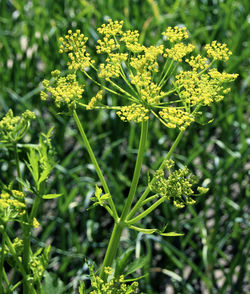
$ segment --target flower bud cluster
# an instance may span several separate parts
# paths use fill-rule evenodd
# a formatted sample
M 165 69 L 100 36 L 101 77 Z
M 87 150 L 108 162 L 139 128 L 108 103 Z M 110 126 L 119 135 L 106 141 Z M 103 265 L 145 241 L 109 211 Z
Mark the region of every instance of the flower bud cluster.
M 182 43 L 177 43 L 171 48 L 169 48 L 165 49 L 165 54 L 162 56 L 171 58 L 175 61 L 181 62 L 183 57 L 184 57 L 188 54 L 192 52 L 195 48 L 195 46 L 191 44 L 186 45 Z
M 36 218 L 33 218 L 32 222 L 32 226 L 35 228 L 37 228 L 41 225 L 40 224 L 37 220 Z
M 70 107 L 74 107 L 77 101 L 81 99 L 84 91 L 83 86 L 78 84 L 76 80 L 76 74 L 69 74 L 65 77 L 60 77 L 60 71 L 53 71 L 52 74 L 53 79 L 51 84 L 49 80 L 44 80 L 43 83 L 44 89 L 46 90 L 41 92 L 41 99 L 43 100 L 47 100 L 50 95 L 52 99 L 53 99 L 57 107 L 61 107 L 60 106 L 65 104 L 69 106 Z
M 208 44 L 205 46 L 205 50 L 207 51 L 208 56 L 213 58 L 215 60 L 223 60 L 227 61 L 232 53 L 229 49 L 228 49 L 226 44 L 222 44 L 216 41 L 214 41 L 210 44 Z
M 68 53 L 69 60 L 70 60 L 67 64 L 69 69 L 72 70 L 76 71 L 79 69 L 83 71 L 93 63 L 95 61 L 90 59 L 90 54 L 86 52 L 86 45 L 85 45 L 88 39 L 88 38 L 83 35 L 85 34 L 81 34 L 80 30 L 76 30 L 75 34 L 70 30 L 69 30 L 67 35 L 63 38 L 62 36 L 59 40 L 61 43 L 60 50 L 59 48 L 59 53 Z
M 101 78 L 105 78 L 108 82 L 112 77 L 114 78 L 118 78 L 120 75 L 121 74 L 120 69 L 121 63 L 127 60 L 128 54 L 126 53 L 110 53 L 108 58 L 106 59 L 106 63 L 104 64 L 105 63 L 100 64 L 100 71 L 98 75 Z
M 150 72 L 158 72 L 158 70 L 159 66 L 157 61 L 159 54 L 160 56 L 163 52 L 164 47 L 162 45 L 160 46 L 156 46 L 144 47 L 143 50 L 144 54 L 139 55 L 135 57 L 131 57 L 130 62 L 130 66 L 134 68 L 137 72 L 139 74 L 146 73 L 150 74 Z
M 114 277 L 110 279 L 106 282 L 99 277 L 94 275 L 94 273 L 92 273 L 91 278 L 91 285 L 94 290 L 89 293 L 92 294 L 97 294 L 101 293 L 110 294 L 131 294 L 138 293 L 138 282 L 134 282 L 130 285 L 126 284 L 124 281 L 124 277 L 122 274 L 119 278 Z M 113 269 L 110 267 L 105 267 L 104 272 L 109 276 L 113 274 Z
M 18 219 L 23 216 L 26 212 L 26 207 L 24 199 L 24 193 L 20 191 L 14 190 L 10 191 L 12 192 L 2 192 L 0 195 L 0 218 L 4 223 Z
M 164 97 L 165 94 L 158 85 L 152 82 L 148 83 L 144 83 L 144 84 L 140 91 L 141 99 L 151 105 L 159 103 L 161 98 Z
M 104 52 L 109 54 L 110 53 L 115 50 L 120 48 L 120 46 L 116 41 L 115 36 L 117 35 L 121 35 L 122 31 L 123 21 L 118 22 L 118 21 L 113 22 L 110 18 L 108 24 L 104 24 L 99 28 L 97 30 L 100 34 L 104 35 L 103 40 L 99 40 L 97 41 L 98 45 L 96 47 L 98 55 L 99 54 Z
M 109 37 L 110 36 L 114 36 L 118 34 L 122 34 L 123 21 L 114 21 L 111 19 L 109 19 L 108 22 L 108 24 L 102 24 L 100 28 L 97 29 L 97 30 L 100 34 L 105 35 Z
M 166 107 L 168 108 L 163 108 L 162 111 L 159 112 L 160 116 L 165 120 L 167 127 L 172 128 L 179 128 L 180 130 L 184 130 L 195 120 L 193 116 L 189 113 L 181 109 L 179 109 L 175 107 Z
M 21 255 L 23 251 L 23 240 L 17 237 L 12 241 L 12 245 L 15 250 L 16 256 L 21 256 Z M 8 246 L 5 246 L 4 248 L 5 254 L 11 254 L 11 252 Z M 1 253 L 1 248 L 0 251 Z
M 96 96 L 92 97 L 90 101 L 86 107 L 87 110 L 89 110 L 93 109 L 96 104 L 100 101 L 102 100 L 103 96 L 103 90 L 101 90 L 97 92 Z
M 13 113 L 12 109 L 10 109 L 0 122 L 0 141 L 3 142 L 7 142 L 14 143 L 21 139 L 26 133 L 30 124 L 31 120 L 35 119 L 35 113 L 28 110 L 27 110 L 19 116 L 14 116 Z
M 198 180 L 189 170 L 187 167 L 180 169 L 172 171 L 174 164 L 173 160 L 167 160 L 160 169 L 157 170 L 154 176 L 155 181 L 149 187 L 151 191 L 169 200 L 173 200 L 174 206 L 178 208 L 182 208 L 186 205 L 192 205 L 196 202 L 193 198 L 193 196 L 197 196 L 197 194 L 194 194 L 193 188 L 192 188 L 194 184 L 197 184 Z M 165 170 L 167 170 L 168 176 L 166 179 L 165 175 Z
M 125 43 L 126 48 L 130 51 L 134 53 L 140 53 L 142 50 L 143 52 L 144 46 L 140 44 L 139 43 L 139 33 L 137 30 L 133 31 L 129 30 L 125 32 L 123 32 L 121 39 L 120 37 L 120 41 Z
M 209 105 L 214 102 L 218 102 L 222 100 L 225 94 L 227 94 L 230 88 L 226 87 L 225 83 L 229 81 L 233 81 L 239 75 L 233 74 L 220 73 L 216 70 L 212 69 L 212 70 L 208 71 L 208 74 L 199 75 L 199 73 L 195 71 L 184 71 L 180 72 L 180 74 L 176 76 L 176 85 L 180 88 L 179 95 L 184 101 L 192 106 L 199 105 L 197 104 L 205 105 Z
M 168 27 L 166 31 L 161 34 L 166 37 L 166 39 L 170 41 L 172 43 L 174 42 L 183 40 L 188 38 L 188 35 L 186 27 L 179 28 L 177 26 L 173 27 Z
M 186 62 L 191 66 L 194 71 L 203 70 L 209 66 L 208 61 L 209 60 L 205 57 L 202 57 L 199 53 L 196 57 L 192 56 L 191 57 L 190 59 L 185 59 L 185 63 Z
M 149 110 L 143 106 L 135 103 L 132 104 L 127 106 L 123 106 L 120 110 L 116 112 L 122 121 L 133 121 L 139 123 L 141 122 L 149 119 L 148 112 L 149 114 Z

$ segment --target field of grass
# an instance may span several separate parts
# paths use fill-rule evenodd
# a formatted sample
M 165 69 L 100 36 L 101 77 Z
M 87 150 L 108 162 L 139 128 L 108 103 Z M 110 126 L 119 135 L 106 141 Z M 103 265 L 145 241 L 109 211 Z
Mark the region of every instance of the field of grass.
M 127 231 L 123 234 L 119 254 L 131 249 L 131 261 L 138 259 L 143 266 L 141 270 L 133 273 L 131 277 L 147 274 L 140 282 L 140 291 L 146 293 L 208 293 L 233 294 L 250 293 L 248 259 L 250 246 L 249 221 L 249 146 L 250 142 L 249 121 L 249 57 L 250 3 L 246 0 L 210 0 L 174 0 L 170 1 L 136 0 L 117 1 L 113 0 L 50 1 L 0 0 L 0 116 L 4 115 L 10 107 L 17 115 L 27 109 L 35 111 L 38 119 L 32 126 L 27 142 L 37 142 L 39 133 L 48 131 L 54 125 L 53 143 L 57 164 L 49 183 L 50 193 L 62 193 L 64 197 L 44 203 L 39 212 L 40 229 L 32 240 L 33 246 L 52 244 L 51 259 L 48 271 L 55 280 L 56 293 L 76 293 L 80 281 L 87 279 L 88 269 L 85 260 L 94 261 L 97 265 L 101 264 L 112 230 L 112 218 L 100 207 L 87 211 L 94 191 L 97 178 L 71 118 L 59 115 L 57 109 L 52 104 L 48 107 L 40 101 L 41 80 L 49 77 L 51 70 L 65 68 L 66 60 L 58 52 L 58 39 L 70 29 L 78 28 L 89 37 L 90 53 L 95 51 L 96 29 L 109 18 L 123 20 L 126 29 L 137 29 L 142 32 L 142 41 L 147 45 L 156 43 L 162 33 L 168 26 L 185 25 L 191 34 L 193 43 L 203 45 L 214 40 L 227 44 L 233 54 L 231 59 L 220 68 L 230 73 L 239 73 L 238 78 L 224 101 L 212 107 L 208 119 L 213 118 L 213 122 L 204 126 L 193 124 L 176 150 L 174 158 L 180 168 L 185 164 L 200 178 L 200 183 L 206 183 L 210 189 L 208 194 L 202 197 L 195 206 L 177 210 L 172 206 L 165 204 L 155 211 L 154 216 L 146 219 L 145 226 L 159 227 L 167 222 L 169 231 L 184 232 L 182 237 L 166 238 Z M 79 115 L 104 173 L 112 183 L 111 188 L 120 213 L 124 204 L 123 195 L 127 195 L 132 176 L 140 129 L 136 125 L 124 123 L 111 112 L 84 111 Z M 143 169 L 149 168 L 155 170 L 177 135 L 177 131 L 164 128 L 153 120 L 149 136 L 150 148 L 146 154 Z M 5 183 L 16 174 L 8 161 L 9 155 L 5 148 L 0 148 L 0 178 Z M 140 191 L 147 182 L 147 175 L 145 171 L 140 180 Z M 86 84 L 85 97 L 93 97 L 93 89 Z M 21 161 L 25 155 L 20 154 Z

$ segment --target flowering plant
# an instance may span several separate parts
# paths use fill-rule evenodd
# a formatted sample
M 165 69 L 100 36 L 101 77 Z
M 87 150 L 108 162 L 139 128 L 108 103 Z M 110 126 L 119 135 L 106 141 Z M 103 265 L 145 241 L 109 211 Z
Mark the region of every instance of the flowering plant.
M 92 269 L 92 276 L 91 280 L 93 293 L 116 293 L 135 293 L 137 284 L 127 287 L 118 266 L 114 264 L 123 228 L 127 228 L 147 234 L 159 234 L 166 237 L 183 235 L 179 233 L 170 232 L 157 228 L 145 228 L 141 225 L 140 221 L 154 211 L 158 206 L 167 201 L 177 208 L 182 208 L 188 205 L 193 205 L 197 196 L 204 194 L 209 190 L 205 187 L 197 187 L 197 179 L 186 166 L 182 169 L 174 169 L 175 164 L 171 157 L 187 128 L 194 122 L 199 122 L 203 112 L 212 104 L 220 102 L 230 90 L 228 83 L 234 81 L 237 75 L 218 71 L 216 67 L 216 62 L 227 61 L 232 53 L 225 44 L 214 41 L 204 47 L 204 53 L 197 53 L 197 48 L 191 43 L 186 42 L 189 36 L 186 27 L 169 27 L 162 33 L 163 39 L 156 45 L 146 46 L 140 43 L 140 35 L 138 31 L 123 30 L 123 22 L 109 20 L 107 24 L 103 24 L 98 30 L 101 37 L 97 42 L 96 53 L 104 56 L 104 61 L 97 65 L 95 59 L 88 53 L 87 46 L 88 38 L 78 30 L 74 32 L 70 29 L 65 37 L 60 38 L 60 53 L 66 53 L 68 57 L 67 74 L 63 75 L 59 69 L 52 71 L 50 80 L 44 80 L 41 95 L 43 101 L 52 99 L 57 107 L 64 107 L 74 119 L 102 186 L 96 186 L 96 191 L 92 199 L 94 207 L 99 205 L 108 211 L 114 221 L 114 227 L 100 272 L 97 278 Z M 130 122 L 138 124 L 141 129 L 140 139 L 134 172 L 129 191 L 122 211 L 118 211 L 114 195 L 110 192 L 108 184 L 91 147 L 77 113 L 83 110 L 114 110 L 120 119 L 124 122 Z M 179 133 L 162 163 L 149 180 L 147 186 L 141 196 L 137 195 L 137 189 L 144 155 L 146 148 L 148 129 L 148 121 L 153 118 L 159 120 L 164 127 L 178 129 Z M 31 173 L 36 184 L 33 190 L 37 200 L 59 197 L 59 193 L 45 195 L 43 185 L 53 166 L 48 159 L 48 148 L 41 142 L 39 151 L 30 150 L 27 166 Z M 0 123 L 0 134 L 4 140 L 10 141 L 16 149 L 16 140 L 9 136 L 12 129 L 13 114 L 9 113 Z M 78 79 L 81 74 L 86 78 L 86 82 L 99 86 L 95 96 L 89 99 L 84 91 L 85 85 Z M 118 97 L 118 103 L 110 104 L 110 95 Z M 26 256 L 26 268 L 32 258 Z M 32 208 L 31 215 L 34 219 L 36 214 Z M 24 183 L 19 173 L 19 183 Z M 38 162 L 41 163 L 41 170 L 38 169 Z M 6 124 L 7 116 L 11 123 Z M 82 285 L 78 291 L 83 291 Z M 32 221 L 30 215 L 27 220 Z M 42 276 L 43 269 L 38 276 Z

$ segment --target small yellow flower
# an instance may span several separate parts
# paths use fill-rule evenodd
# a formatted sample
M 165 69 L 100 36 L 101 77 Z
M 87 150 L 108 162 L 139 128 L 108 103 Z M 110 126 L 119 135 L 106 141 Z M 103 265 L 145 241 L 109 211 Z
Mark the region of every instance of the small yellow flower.
M 14 117 L 13 112 L 11 108 L 4 117 L 0 121 L 0 141 L 5 142 L 9 142 L 13 143 L 16 142 L 22 138 L 26 133 L 30 124 L 31 119 L 32 120 L 36 118 L 35 113 L 28 110 L 27 110 L 19 116 L 15 116 Z
M 167 127 L 172 128 L 176 128 L 177 126 L 180 130 L 184 130 L 195 120 L 193 116 L 187 112 L 181 109 L 179 109 L 175 107 L 167 107 L 169 108 L 164 108 L 163 110 L 159 112 L 160 115 L 166 122 Z
M 76 74 L 69 74 L 65 77 L 60 77 L 57 75 L 53 82 L 51 86 L 49 82 L 50 81 L 44 80 L 43 85 L 47 93 L 46 94 L 43 90 L 41 93 L 41 99 L 46 99 L 49 97 L 48 94 L 51 96 L 55 103 L 57 107 L 59 107 L 64 104 L 68 105 L 70 107 L 75 106 L 75 105 L 82 97 L 83 91 L 84 93 L 83 85 L 79 85 L 77 81 L 76 80 Z
M 102 24 L 102 26 L 96 30 L 99 32 L 99 33 L 108 36 L 114 36 L 118 34 L 122 34 L 123 21 L 114 21 L 111 19 L 109 19 L 108 22 L 108 24 Z
M 107 80 L 108 80 L 113 77 L 116 78 L 118 78 L 119 77 L 121 73 L 120 69 L 121 65 L 121 63 L 127 60 L 128 54 L 126 53 L 110 53 L 108 58 L 106 60 L 106 64 L 102 63 L 101 65 L 100 63 L 100 71 L 98 75 L 100 78 L 104 78 Z
M 115 38 L 117 34 L 118 35 L 122 35 L 122 31 L 123 21 L 117 22 L 119 21 L 114 21 L 114 22 L 110 19 L 109 18 L 108 24 L 104 24 L 99 28 L 97 30 L 100 34 L 104 35 L 103 40 L 99 40 L 97 41 L 98 45 L 96 47 L 98 55 L 99 54 L 105 52 L 109 54 L 110 53 L 115 50 L 120 48 L 120 46 Z
M 5 222 L 16 220 L 23 216 L 26 212 L 26 206 L 24 202 L 24 195 L 21 191 L 13 190 L 12 189 L 11 194 L 4 192 L 0 194 L 0 215 L 1 219 Z
M 208 67 L 209 66 L 208 61 L 209 60 L 205 57 L 202 57 L 199 53 L 196 57 L 192 56 L 191 57 L 190 59 L 186 59 L 185 61 L 192 67 L 194 71 L 196 71 L 200 69 L 202 70 Z
M 103 97 L 103 90 L 101 90 L 97 92 L 96 96 L 92 97 L 90 101 L 86 107 L 87 110 L 89 110 L 93 109 L 98 102 L 99 101 L 101 101 Z
M 139 123 L 141 122 L 149 119 L 148 112 L 149 114 L 149 110 L 143 106 L 139 104 L 134 103 L 128 106 L 123 106 L 120 111 L 117 111 L 117 115 L 119 116 L 121 120 L 126 121 L 133 121 Z
M 232 53 L 229 49 L 228 49 L 226 44 L 222 44 L 216 41 L 214 41 L 210 44 L 207 44 L 205 47 L 206 52 L 207 50 L 208 57 L 212 57 L 215 60 L 223 60 L 227 61 Z
M 170 27 L 168 27 L 166 31 L 161 34 L 166 37 L 166 39 L 170 41 L 172 43 L 174 42 L 183 40 L 188 38 L 188 35 L 186 27 L 180 28 L 179 29 L 176 25 L 174 28 Z
M 76 30 L 76 32 L 72 34 L 72 30 L 69 30 L 67 35 L 63 39 L 62 37 L 59 39 L 61 43 L 59 53 L 68 53 L 69 60 L 70 60 L 67 64 L 69 69 L 72 70 L 77 71 L 79 68 L 82 72 L 83 71 L 93 63 L 94 63 L 94 60 L 91 60 L 90 55 L 86 50 L 86 45 L 85 45 L 88 39 L 88 38 L 83 35 L 85 34 L 81 34 L 80 30 Z M 61 74 L 57 72 L 59 71 L 54 71 L 53 73 L 52 71 L 52 76 Z
M 113 273 L 113 269 L 110 267 L 105 267 L 104 272 L 108 275 L 112 275 Z
M 38 228 L 40 225 L 40 224 L 35 217 L 34 219 L 33 217 L 33 221 L 32 224 L 34 228 Z
M 175 61 L 181 62 L 183 57 L 190 53 L 194 50 L 195 46 L 191 44 L 186 45 L 182 43 L 177 43 L 170 49 L 166 49 L 165 52 L 164 57 L 168 57 L 173 59 Z
M 126 48 L 130 51 L 134 53 L 138 53 L 143 51 L 144 47 L 143 45 L 139 44 L 139 33 L 136 29 L 135 31 L 128 30 L 123 33 L 121 39 L 120 37 L 120 41 L 124 42 L 126 46 Z

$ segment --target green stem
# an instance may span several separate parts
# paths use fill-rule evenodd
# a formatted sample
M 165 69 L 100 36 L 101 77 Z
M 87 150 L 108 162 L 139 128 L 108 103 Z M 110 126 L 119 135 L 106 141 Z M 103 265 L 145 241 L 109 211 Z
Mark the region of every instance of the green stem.
M 133 208 L 130 212 L 127 217 L 127 220 L 129 220 L 133 217 L 140 207 L 141 207 L 142 203 L 148 195 L 150 191 L 150 190 L 149 186 L 155 182 L 155 178 L 153 178 L 144 192 Z M 181 131 L 177 137 L 174 143 L 166 156 L 163 161 L 159 168 L 161 168 L 165 160 L 168 160 L 171 156 L 179 143 L 185 131 Z
M 1 245 L 2 250 L 1 255 L 0 270 L 0 289 L 4 294 L 4 289 L 2 279 L 4 275 L 4 255 L 5 241 L 5 237 L 6 236 L 2 235 L 2 247 Z
M 170 70 L 172 66 L 174 61 L 172 59 L 171 62 L 167 70 L 164 75 L 159 84 L 159 87 L 161 87 L 164 81 Z
M 8 277 L 5 271 L 5 269 L 3 269 L 3 276 L 7 289 L 6 288 L 6 293 L 9 294 L 13 293 L 11 286 L 10 288 L 10 283 L 8 279 Z M 21 284 L 21 281 L 17 282 L 20 284 Z
M 106 266 L 111 266 L 116 254 L 119 244 L 123 228 L 125 227 L 124 223 L 120 222 L 116 223 L 115 224 L 112 233 L 105 256 L 100 273 L 100 278 L 104 280 L 107 278 L 105 273 L 104 271 Z
M 147 139 L 148 127 L 148 121 L 144 121 L 142 122 L 141 135 L 140 140 L 138 153 L 137 157 L 136 164 L 130 189 L 129 194 L 122 212 L 121 219 L 122 221 L 126 219 L 127 215 L 132 204 L 133 200 L 137 187 L 139 179 L 142 164 L 145 147 Z
M 106 279 L 106 275 L 104 271 L 105 267 L 111 266 L 114 259 L 116 255 L 120 240 L 122 231 L 125 226 L 124 220 L 125 220 L 132 203 L 135 194 L 139 179 L 142 163 L 146 142 L 147 138 L 148 126 L 148 121 L 142 122 L 140 142 L 134 173 L 130 189 L 129 194 L 122 212 L 121 218 L 118 223 L 115 224 L 109 243 L 108 247 L 103 263 L 100 274 L 101 279 Z
M 18 177 L 21 179 L 22 179 L 21 171 L 20 169 L 19 158 L 18 154 L 17 143 L 14 143 L 14 152 L 16 164 L 17 172 Z M 20 191 L 24 191 L 23 190 L 22 186 L 20 182 L 18 182 L 18 186 Z
M 168 198 L 165 197 L 163 197 L 157 201 L 147 209 L 140 214 L 136 217 L 128 221 L 126 221 L 126 224 L 131 225 L 135 223 L 140 220 L 146 216 L 154 210 L 162 203 Z
M 22 227 L 23 246 L 23 250 L 22 259 L 24 271 L 28 274 L 29 274 L 29 269 L 30 249 L 30 225 L 28 224 L 23 224 Z M 16 163 L 17 173 L 19 178 L 22 179 L 22 177 L 20 169 L 19 159 L 17 145 L 15 142 L 14 147 L 15 159 Z M 26 279 L 27 278 L 24 278 L 23 291 L 23 293 L 30 293 L 30 289 L 29 284 Z M 28 216 L 27 212 L 23 215 L 23 219 L 24 223 L 28 223 Z M 19 188 L 19 190 L 23 192 L 23 188 L 20 182 L 18 182 Z M 24 202 L 25 204 L 25 199 Z
M 107 87 L 102 85 L 98 82 L 93 79 L 86 71 L 82 72 L 92 81 L 99 86 L 112 93 L 119 96 L 123 96 L 121 94 Z
M 33 218 L 34 218 L 38 215 L 37 214 L 39 208 L 42 201 L 42 196 L 44 195 L 45 191 L 45 184 L 43 181 L 39 186 L 37 190 L 37 194 L 35 196 L 34 202 L 32 208 L 29 218 L 29 220 L 32 224 Z
M 104 191 L 110 195 L 111 195 L 109 190 L 108 186 L 104 177 L 91 147 L 88 140 L 81 123 L 77 114 L 76 110 L 73 110 L 73 116 L 79 131 L 83 140 L 85 146 L 87 150 L 91 160 L 94 166 L 98 176 L 102 184 Z M 113 213 L 113 215 L 116 222 L 118 220 L 118 217 L 117 212 L 112 198 L 111 196 L 108 200 L 109 205 Z

